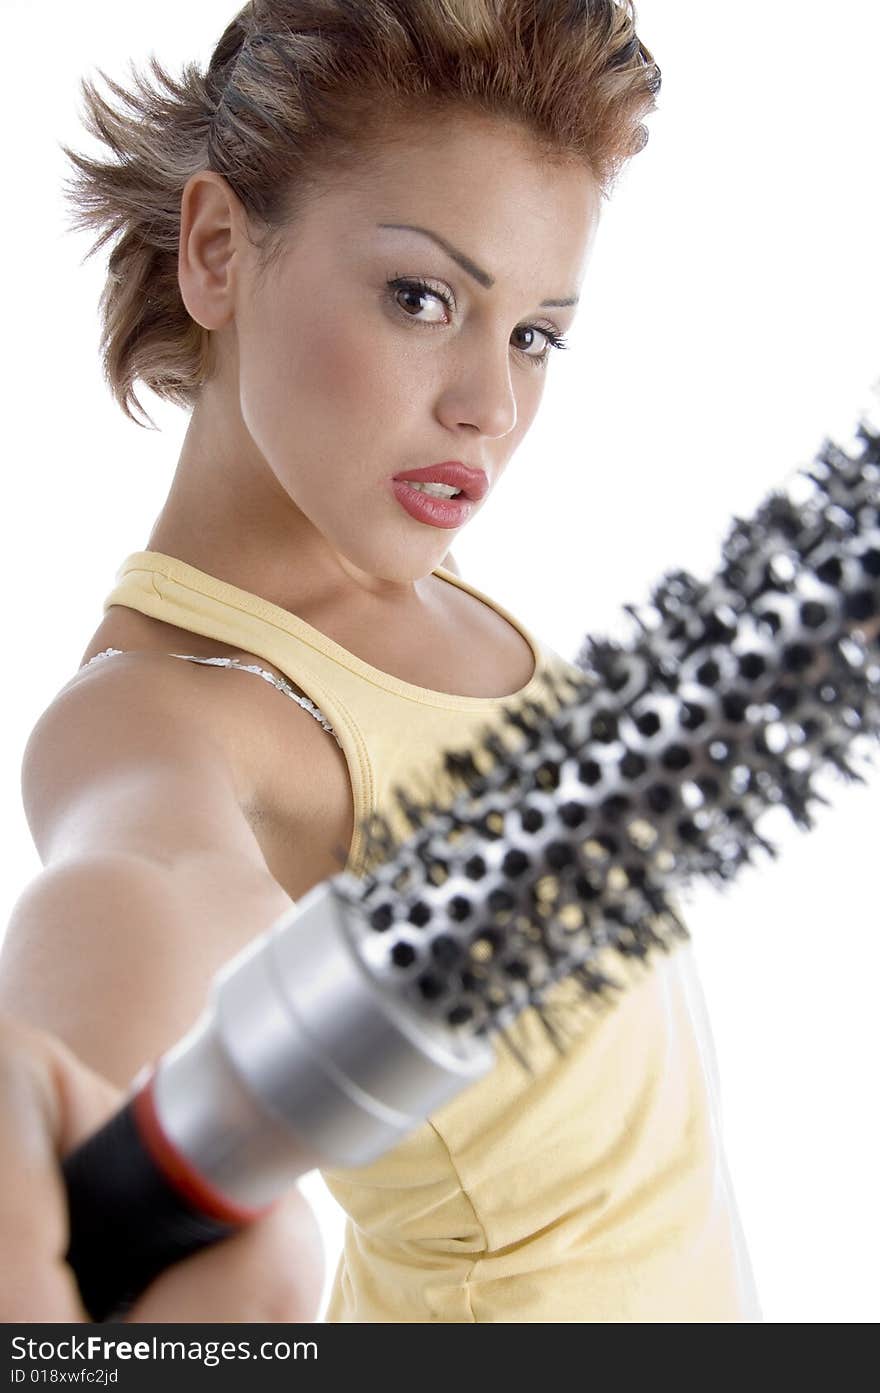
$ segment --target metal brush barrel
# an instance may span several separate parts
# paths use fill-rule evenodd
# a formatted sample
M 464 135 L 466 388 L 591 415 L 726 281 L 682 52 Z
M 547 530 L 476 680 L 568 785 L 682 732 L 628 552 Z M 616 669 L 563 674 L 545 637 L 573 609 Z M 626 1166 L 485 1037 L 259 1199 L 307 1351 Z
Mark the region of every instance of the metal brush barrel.
M 351 910 L 336 894 L 331 881 L 315 887 L 218 975 L 208 1010 L 191 1032 L 159 1062 L 153 1090 L 166 1137 L 181 1153 L 197 1162 L 200 1174 L 229 1200 L 256 1208 L 282 1194 L 296 1175 L 322 1164 L 357 1166 L 371 1161 L 413 1130 L 426 1116 L 490 1069 L 494 1057 L 488 1043 L 465 1040 L 439 1023 L 418 1017 L 407 1003 L 375 986 L 349 944 Z

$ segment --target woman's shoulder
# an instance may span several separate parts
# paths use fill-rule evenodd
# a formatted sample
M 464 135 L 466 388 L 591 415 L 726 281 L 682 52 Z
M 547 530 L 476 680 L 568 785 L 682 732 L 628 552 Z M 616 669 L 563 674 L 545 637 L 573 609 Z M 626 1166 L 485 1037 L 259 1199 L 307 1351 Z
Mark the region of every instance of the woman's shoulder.
M 283 672 L 261 656 L 233 649 L 215 640 L 121 606 L 111 606 L 83 652 L 77 676 L 119 659 L 111 655 L 85 667 L 108 648 L 144 656 L 143 681 L 172 684 L 179 700 L 210 724 L 236 774 L 241 807 L 256 835 L 271 873 L 293 899 L 299 898 L 312 883 L 340 869 L 337 847 L 348 848 L 353 830 L 352 792 L 345 757 L 335 739 L 312 714 L 255 674 L 228 667 L 181 661 L 172 655 L 233 658 L 237 664 L 257 666 L 307 698 Z

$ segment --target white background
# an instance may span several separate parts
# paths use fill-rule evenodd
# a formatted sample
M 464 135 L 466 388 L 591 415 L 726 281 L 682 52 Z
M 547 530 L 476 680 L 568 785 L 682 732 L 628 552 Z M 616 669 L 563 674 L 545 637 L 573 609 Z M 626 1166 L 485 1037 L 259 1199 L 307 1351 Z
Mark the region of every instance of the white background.
M 748 514 L 793 469 L 807 463 L 825 435 L 847 436 L 880 374 L 877 157 L 880 6 L 868 0 L 833 7 L 822 0 L 641 0 L 638 29 L 663 69 L 663 86 L 647 149 L 632 162 L 605 211 L 569 353 L 555 356 L 542 413 L 488 508 L 454 547 L 464 577 L 493 595 L 569 658 L 584 632 L 617 632 L 622 603 L 642 601 L 664 570 L 680 566 L 706 576 L 714 567 L 729 517 Z M 2 0 L 3 282 L 5 677 L 0 749 L 5 837 L 0 887 L 0 928 L 39 864 L 19 802 L 19 759 L 34 720 L 73 672 L 123 557 L 142 546 L 168 489 L 185 424 L 183 413 L 157 405 L 161 434 L 138 430 L 117 411 L 99 377 L 96 315 L 104 263 L 79 264 L 87 242 L 65 232 L 60 139 L 80 143 L 77 78 L 99 66 L 123 80 L 128 58 L 206 61 L 234 6 L 197 0 L 128 7 L 111 0 L 41 6 L 36 26 L 31 0 Z M 728 1151 L 767 1321 L 874 1321 L 878 1316 L 877 983 L 876 849 L 880 783 L 851 787 L 829 779 L 832 804 L 810 836 L 783 831 L 781 860 L 748 872 L 723 895 L 706 888 L 687 901 L 721 1066 Z M 339 1216 L 317 1177 L 308 1178 L 327 1224 L 329 1279 L 340 1238 Z

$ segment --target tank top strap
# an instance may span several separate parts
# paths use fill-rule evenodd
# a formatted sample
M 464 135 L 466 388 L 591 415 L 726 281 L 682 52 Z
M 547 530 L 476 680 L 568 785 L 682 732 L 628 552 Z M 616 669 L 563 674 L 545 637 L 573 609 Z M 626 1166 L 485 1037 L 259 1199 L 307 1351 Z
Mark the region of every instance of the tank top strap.
M 341 744 L 332 726 L 313 702 L 307 697 L 296 692 L 288 681 L 255 664 L 245 664 L 233 658 L 220 656 L 208 657 L 170 653 L 169 656 L 200 664 L 227 667 L 256 674 L 282 692 L 317 719 L 324 729 L 334 736 L 337 744 Z M 123 653 L 125 650 L 109 648 L 93 656 L 83 667 L 87 667 L 97 660 Z

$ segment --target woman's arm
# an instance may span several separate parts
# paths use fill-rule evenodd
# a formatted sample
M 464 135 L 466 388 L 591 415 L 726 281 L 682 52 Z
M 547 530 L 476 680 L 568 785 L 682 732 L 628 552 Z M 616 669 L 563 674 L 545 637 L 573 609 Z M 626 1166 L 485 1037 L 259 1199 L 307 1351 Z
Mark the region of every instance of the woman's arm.
M 190 689 L 154 654 L 127 654 L 74 679 L 41 717 L 27 743 L 22 764 L 22 795 L 30 830 L 44 867 L 16 901 L 0 952 L 0 1007 L 61 1038 L 87 1065 L 121 1087 L 193 1024 L 203 1005 L 213 974 L 251 939 L 267 928 L 290 902 L 270 874 L 241 807 L 235 772 L 205 713 L 186 704 Z
M 291 904 L 270 874 L 244 814 L 235 770 L 203 711 L 192 708 L 176 671 L 151 654 L 128 654 L 73 680 L 40 719 L 25 748 L 22 789 L 28 823 L 44 868 L 25 889 L 13 911 L 0 952 L 0 1010 L 52 1035 L 107 1081 L 124 1088 L 140 1068 L 158 1058 L 197 1020 L 215 972 Z M 294 1188 L 284 1202 L 283 1228 L 271 1225 L 255 1247 L 240 1250 L 245 1265 L 222 1271 L 230 1286 L 211 1308 L 214 1319 L 315 1320 L 325 1275 L 320 1228 L 305 1196 Z M 247 1267 L 265 1261 L 271 1248 L 277 1298 L 263 1290 L 256 1303 Z M 58 1307 L 47 1288 L 46 1305 L 37 1294 L 34 1309 L 50 1320 Z M 180 1277 L 180 1309 L 196 1310 L 185 1274 Z M 28 1295 L 10 1308 L 21 1316 L 39 1286 L 39 1270 Z M 68 1276 L 56 1270 L 57 1287 L 75 1300 Z M 48 1237 L 58 1247 L 59 1214 Z M 296 1236 L 286 1259 L 278 1244 Z M 196 1283 L 210 1274 L 187 1268 Z M 0 1299 L 12 1299 L 0 1280 Z

